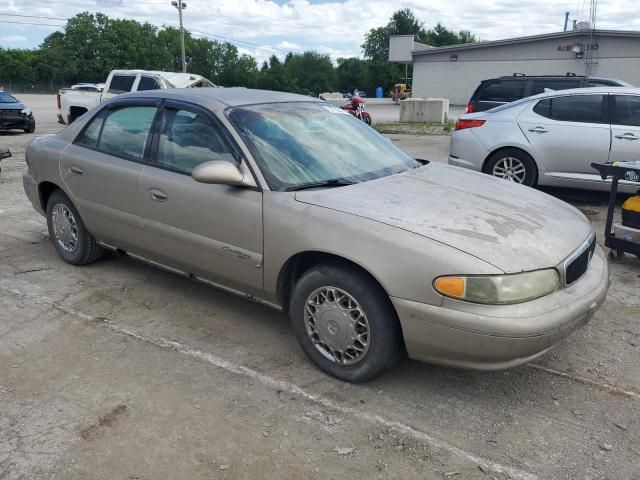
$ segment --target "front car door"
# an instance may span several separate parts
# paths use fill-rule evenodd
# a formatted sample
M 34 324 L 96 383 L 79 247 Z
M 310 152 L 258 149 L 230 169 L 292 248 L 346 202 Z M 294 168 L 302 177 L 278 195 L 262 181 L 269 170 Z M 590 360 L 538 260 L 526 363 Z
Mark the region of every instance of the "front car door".
M 118 102 L 103 109 L 91 119 L 72 144 L 63 150 L 60 160 L 60 170 L 64 182 L 89 231 L 100 241 L 121 248 L 128 249 L 139 241 L 141 233 L 140 190 L 140 180 L 144 162 L 150 148 L 150 134 L 159 103 L 151 98 L 141 101 Z
M 623 95 L 617 94 L 609 96 L 612 100 L 611 111 L 611 128 L 612 132 L 611 149 L 609 157 L 609 161 L 613 162 L 618 161 L 636 161 L 640 159 L 640 96 L 636 95 Z
M 591 162 L 604 162 L 609 157 L 610 131 L 607 95 L 575 94 L 545 98 L 534 103 L 519 115 L 518 124 L 534 150 L 534 157 L 543 164 L 551 177 L 566 180 L 598 181 L 599 177 L 591 166 Z
M 211 113 L 196 106 L 167 101 L 155 136 L 150 163 L 144 168 L 141 187 L 142 221 L 147 239 L 146 244 L 154 260 L 219 285 L 253 295 L 261 295 L 263 286 L 262 271 L 263 236 L 262 219 L 262 193 L 259 189 L 201 183 L 194 181 L 190 174 L 196 166 L 204 162 L 219 160 L 230 161 L 246 169 L 242 157 L 225 128 Z

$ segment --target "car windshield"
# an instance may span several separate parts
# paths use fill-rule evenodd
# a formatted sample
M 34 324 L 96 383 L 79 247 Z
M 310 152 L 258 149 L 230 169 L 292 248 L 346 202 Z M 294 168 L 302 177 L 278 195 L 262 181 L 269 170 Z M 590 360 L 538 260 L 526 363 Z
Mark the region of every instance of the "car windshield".
M 350 114 L 330 104 L 298 102 L 254 105 L 232 108 L 228 117 L 245 140 L 257 161 L 266 180 L 272 190 L 284 190 L 301 185 L 334 181 L 328 185 L 338 186 L 348 183 L 366 181 L 419 167 L 420 163 L 406 155 L 374 130 Z
M 11 95 L 7 92 L 2 90 L 0 90 L 0 103 L 17 103 L 18 101 Z

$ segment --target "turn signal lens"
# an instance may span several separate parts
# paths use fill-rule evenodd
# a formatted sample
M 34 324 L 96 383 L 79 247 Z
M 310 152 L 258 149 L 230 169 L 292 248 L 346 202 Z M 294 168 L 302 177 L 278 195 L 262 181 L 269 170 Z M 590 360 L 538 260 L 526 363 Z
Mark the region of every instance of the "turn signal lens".
M 559 275 L 554 268 L 517 274 L 480 276 L 450 276 L 437 278 L 433 284 L 435 290 L 442 295 L 461 300 L 477 303 L 498 305 L 519 303 L 535 299 L 551 293 L 559 288 L 560 284 Z
M 456 122 L 455 126 L 455 130 L 460 130 L 470 128 L 480 127 L 486 123 L 486 120 L 464 119 L 458 119 Z
M 463 297 L 465 292 L 465 279 L 461 277 L 441 277 L 435 280 L 434 285 L 435 289 L 440 293 L 444 295 L 459 298 Z

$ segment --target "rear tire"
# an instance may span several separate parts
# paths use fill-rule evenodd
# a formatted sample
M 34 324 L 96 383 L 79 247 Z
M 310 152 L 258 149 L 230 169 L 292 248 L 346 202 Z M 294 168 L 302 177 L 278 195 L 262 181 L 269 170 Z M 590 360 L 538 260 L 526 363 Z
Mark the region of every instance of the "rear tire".
M 358 383 L 371 380 L 397 364 L 404 350 L 401 329 L 395 310 L 386 293 L 374 279 L 358 268 L 337 264 L 323 264 L 312 268 L 303 274 L 294 287 L 290 303 L 290 316 L 294 332 L 305 353 L 323 371 L 341 380 Z
M 508 148 L 494 153 L 489 158 L 486 164 L 484 171 L 493 176 L 525 185 L 531 187 L 536 186 L 538 173 L 535 161 L 525 152 L 515 148 Z
M 66 194 L 60 190 L 56 190 L 50 196 L 47 203 L 46 214 L 49 236 L 57 252 L 65 262 L 78 266 L 90 264 L 99 259 L 105 251 L 99 246 L 94 238 L 87 230 L 76 208 Z

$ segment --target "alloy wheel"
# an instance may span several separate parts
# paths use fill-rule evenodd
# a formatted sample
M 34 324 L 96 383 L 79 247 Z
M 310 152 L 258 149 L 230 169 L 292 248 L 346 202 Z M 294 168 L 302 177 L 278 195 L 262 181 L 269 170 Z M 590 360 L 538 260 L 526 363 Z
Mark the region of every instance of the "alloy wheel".
M 493 168 L 492 175 L 498 177 L 521 184 L 524 182 L 526 175 L 526 167 L 517 157 L 508 156 L 498 160 Z

